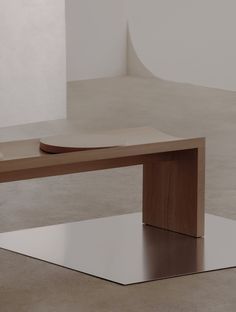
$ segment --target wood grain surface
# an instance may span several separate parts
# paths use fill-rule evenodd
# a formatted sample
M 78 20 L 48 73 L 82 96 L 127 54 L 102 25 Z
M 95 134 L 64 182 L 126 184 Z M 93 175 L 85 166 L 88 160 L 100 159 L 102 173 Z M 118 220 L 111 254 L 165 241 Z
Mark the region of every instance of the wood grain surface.
M 64 153 L 52 154 L 44 152 L 40 149 L 40 139 L 0 143 L 0 152 L 4 155 L 0 163 L 0 182 L 5 182 L 58 175 L 136 165 L 143 164 L 143 220 L 146 224 L 198 237 L 204 236 L 204 222 L 205 158 L 205 138 L 197 138 L 182 139 L 167 135 L 155 129 L 146 127 L 142 128 L 119 129 L 97 134 L 88 134 L 90 143 L 86 145 L 86 141 L 80 141 L 76 148 L 83 149 Z M 91 136 L 102 139 L 92 142 Z M 87 135 L 83 133 L 81 137 L 85 140 Z M 69 143 L 69 148 L 74 147 Z M 115 143 L 112 143 L 112 135 Z M 41 142 L 47 142 L 43 138 Z M 122 145 L 116 147 L 118 143 Z

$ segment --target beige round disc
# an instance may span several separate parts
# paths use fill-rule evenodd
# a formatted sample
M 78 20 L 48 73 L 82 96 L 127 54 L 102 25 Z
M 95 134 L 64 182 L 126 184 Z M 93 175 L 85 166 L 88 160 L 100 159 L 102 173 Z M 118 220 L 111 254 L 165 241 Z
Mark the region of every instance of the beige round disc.
M 116 147 L 124 145 L 124 140 L 119 137 L 115 135 L 99 134 L 71 134 L 69 135 L 63 135 L 47 137 L 40 140 L 40 149 L 45 152 L 50 153 L 63 153 L 82 150 L 98 149 L 105 148 Z

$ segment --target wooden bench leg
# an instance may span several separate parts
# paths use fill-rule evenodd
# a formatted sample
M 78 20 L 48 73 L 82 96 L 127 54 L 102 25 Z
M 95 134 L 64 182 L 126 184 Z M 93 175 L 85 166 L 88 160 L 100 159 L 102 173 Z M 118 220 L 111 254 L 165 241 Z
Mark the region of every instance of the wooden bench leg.
M 163 153 L 150 156 L 145 162 L 143 166 L 143 221 L 145 224 L 189 235 L 196 237 L 200 237 L 204 236 L 204 206 L 205 160 L 205 148 L 201 147 L 195 149 L 170 152 Z

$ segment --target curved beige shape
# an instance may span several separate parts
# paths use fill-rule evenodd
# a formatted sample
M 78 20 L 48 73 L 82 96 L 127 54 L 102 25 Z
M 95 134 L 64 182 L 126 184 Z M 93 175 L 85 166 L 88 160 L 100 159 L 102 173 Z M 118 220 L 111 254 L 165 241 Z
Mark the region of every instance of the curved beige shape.
M 111 135 L 101 134 L 73 134 L 71 135 L 65 135 L 53 136 L 46 138 L 40 139 L 40 149 L 45 152 L 50 153 L 63 153 L 75 151 L 106 148 L 115 147 L 124 145 L 124 142 L 119 137 L 115 137 Z
M 67 135 L 49 136 L 51 137 L 42 138 L 40 141 L 40 149 L 45 152 L 50 153 L 63 153 L 75 151 L 80 151 L 85 150 L 106 148 L 122 146 L 130 146 L 134 145 L 147 144 L 157 142 L 161 142 L 174 141 L 180 139 L 173 136 L 164 133 L 160 131 L 153 128 L 145 127 L 140 127 L 136 128 L 117 129 L 93 133 L 82 133 L 76 132 L 72 134 Z
M 128 28 L 127 49 L 128 50 L 127 57 L 127 74 L 131 76 L 135 76 L 147 78 L 153 78 L 155 77 L 153 73 L 147 69 L 138 56 L 133 44 L 130 33 L 129 29 Z
M 177 1 L 167 0 L 128 0 L 128 13 L 130 34 L 134 49 L 138 57 L 146 69 L 154 75 L 163 79 L 231 90 L 236 90 L 236 81 L 235 77 L 236 67 L 235 54 L 236 56 L 236 45 L 235 34 L 236 22 L 235 17 L 236 5 L 235 1 L 229 0 L 224 1 L 206 0 L 181 0 Z

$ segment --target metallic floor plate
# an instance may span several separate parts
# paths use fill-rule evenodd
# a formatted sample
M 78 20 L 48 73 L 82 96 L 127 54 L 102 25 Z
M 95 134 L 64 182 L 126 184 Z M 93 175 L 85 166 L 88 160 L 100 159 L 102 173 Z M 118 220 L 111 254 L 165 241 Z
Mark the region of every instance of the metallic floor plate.
M 0 234 L 0 247 L 15 252 L 75 270 L 124 285 L 208 271 L 236 267 L 236 221 L 206 214 L 206 234 L 204 239 L 198 239 L 148 226 L 142 225 L 141 220 L 141 213 L 96 219 L 72 223 L 29 229 Z

